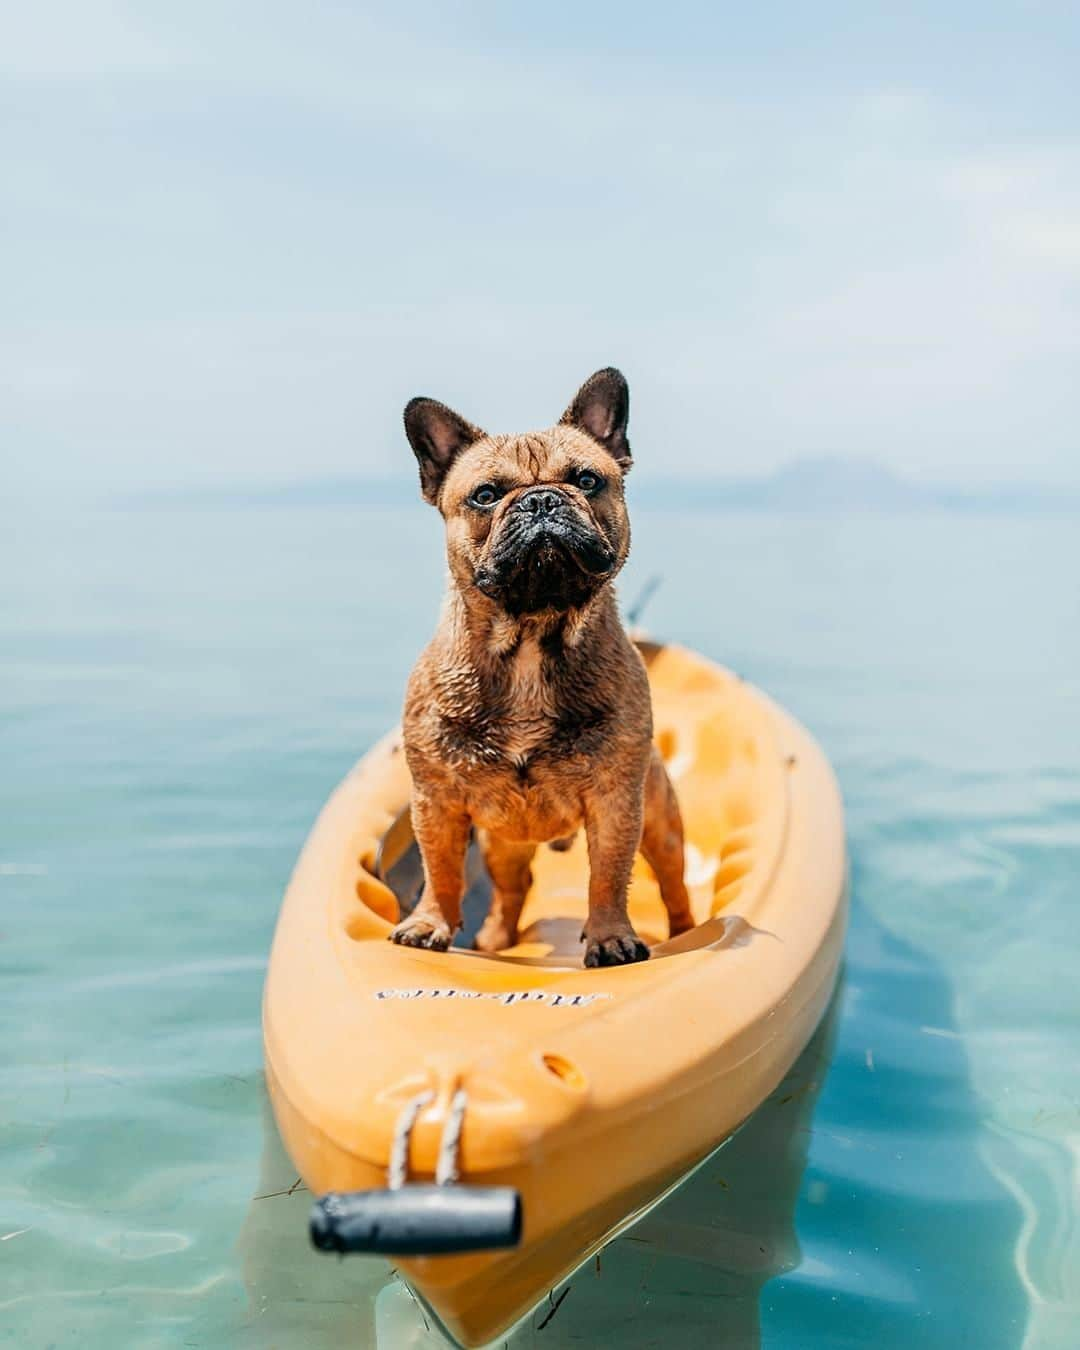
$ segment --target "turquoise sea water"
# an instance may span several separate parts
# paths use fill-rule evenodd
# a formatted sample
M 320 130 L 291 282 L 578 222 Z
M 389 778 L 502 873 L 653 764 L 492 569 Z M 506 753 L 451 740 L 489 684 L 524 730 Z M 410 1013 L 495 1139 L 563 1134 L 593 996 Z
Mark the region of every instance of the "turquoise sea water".
M 76 510 L 15 514 L 0 541 L 0 1005 L 4 1026 L 0 1113 L 0 1343 L 21 1347 L 431 1347 L 440 1342 L 386 1263 L 319 1259 L 305 1245 L 307 1204 L 265 1118 L 259 1023 L 260 984 L 279 900 L 293 860 L 322 801 L 353 760 L 396 715 L 404 675 L 435 618 L 442 572 L 438 521 L 419 504 L 410 508 Z M 655 635 L 690 643 L 765 687 L 814 729 L 835 762 L 847 802 L 854 900 L 845 978 L 829 1019 L 787 1082 L 702 1173 L 575 1278 L 553 1317 L 550 1303 L 513 1336 L 512 1346 L 745 1347 L 1065 1347 L 1080 1341 L 1080 521 L 911 514 L 855 517 L 651 513 L 637 503 L 635 553 L 621 590 L 627 599 L 656 571 L 666 577 L 645 618 Z

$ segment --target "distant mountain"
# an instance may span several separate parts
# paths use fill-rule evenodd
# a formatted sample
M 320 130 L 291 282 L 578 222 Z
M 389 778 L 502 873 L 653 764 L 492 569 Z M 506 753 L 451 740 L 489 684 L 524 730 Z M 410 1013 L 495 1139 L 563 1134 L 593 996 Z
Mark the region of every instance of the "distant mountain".
M 902 479 L 880 463 L 857 458 L 820 456 L 797 459 L 762 478 L 724 480 L 710 479 L 692 483 L 681 480 L 649 480 L 649 502 L 679 505 L 687 499 L 717 508 L 796 511 L 818 511 L 824 509 L 885 510 L 910 509 L 937 505 L 934 495 Z
M 1031 484 L 972 488 L 916 484 L 875 461 L 852 456 L 821 456 L 796 459 L 764 477 L 743 479 L 663 480 L 649 479 L 647 502 L 659 507 L 800 512 L 898 512 L 935 510 L 959 512 L 1028 513 L 1080 511 L 1080 494 Z
M 767 476 L 755 478 L 659 478 L 650 474 L 634 475 L 630 492 L 637 508 L 804 512 L 895 512 L 937 510 L 960 512 L 1035 513 L 1080 511 L 1080 492 L 1030 485 L 969 488 L 915 484 L 874 460 L 851 456 L 820 456 L 795 459 Z M 419 500 L 419 489 L 412 474 L 405 472 L 393 479 L 339 478 L 313 479 L 267 487 L 250 488 L 234 487 L 189 489 L 128 499 L 127 504 L 189 508 L 379 506 L 409 505 Z

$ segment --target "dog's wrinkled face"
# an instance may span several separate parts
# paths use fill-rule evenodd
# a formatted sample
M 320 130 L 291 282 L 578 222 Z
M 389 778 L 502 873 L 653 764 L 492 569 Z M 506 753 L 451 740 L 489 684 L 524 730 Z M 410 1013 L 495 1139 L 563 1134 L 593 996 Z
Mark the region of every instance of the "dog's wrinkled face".
M 419 463 L 424 496 L 438 506 L 446 522 L 448 560 L 454 581 L 461 591 L 476 590 L 513 617 L 547 612 L 561 614 L 580 608 L 619 571 L 629 551 L 629 527 L 623 493 L 623 478 L 631 463 L 627 439 L 628 393 L 624 377 L 611 369 L 599 372 L 584 384 L 558 425 L 547 431 L 519 436 L 489 436 L 440 403 L 416 398 L 406 407 L 406 429 Z
M 514 437 L 486 438 L 463 451 L 447 474 L 438 501 L 447 525 L 447 545 L 451 571 L 459 586 L 472 584 L 514 617 L 550 609 L 558 613 L 581 607 L 620 567 L 628 549 L 627 524 L 622 488 L 622 471 L 604 451 L 583 432 L 561 426 L 544 433 Z

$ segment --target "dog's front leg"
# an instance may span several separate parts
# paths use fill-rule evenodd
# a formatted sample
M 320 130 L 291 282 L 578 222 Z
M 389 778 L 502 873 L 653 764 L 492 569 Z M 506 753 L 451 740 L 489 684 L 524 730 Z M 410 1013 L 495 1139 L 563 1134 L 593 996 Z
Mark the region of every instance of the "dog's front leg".
M 464 890 L 464 867 L 471 825 L 470 818 L 458 803 L 434 802 L 418 795 L 411 804 L 412 820 L 424 867 L 424 884 L 421 897 L 413 911 L 392 930 L 390 938 L 394 943 L 443 951 L 448 948 L 461 922 L 461 906 Z
M 590 967 L 624 964 L 649 959 L 649 950 L 637 935 L 630 922 L 627 909 L 628 886 L 635 855 L 641 834 L 643 809 L 642 792 L 640 786 L 636 790 L 590 794 L 583 803 L 590 869 L 588 915 L 582 937 L 586 941 L 585 966 Z

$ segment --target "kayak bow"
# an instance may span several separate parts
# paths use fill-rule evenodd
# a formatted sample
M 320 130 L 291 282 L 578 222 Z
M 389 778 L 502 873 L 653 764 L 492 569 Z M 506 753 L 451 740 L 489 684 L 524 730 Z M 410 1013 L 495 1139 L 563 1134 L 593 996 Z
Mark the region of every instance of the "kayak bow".
M 678 647 L 643 645 L 653 692 L 656 739 L 679 797 L 687 838 L 687 879 L 698 926 L 670 940 L 656 882 L 639 858 L 631 885 L 630 912 L 636 929 L 652 948 L 649 962 L 584 970 L 579 942 L 589 875 L 583 838 L 566 851 L 538 850 L 518 946 L 493 956 L 461 949 L 439 954 L 386 942 L 401 905 L 390 883 L 409 870 L 408 773 L 398 731 L 368 752 L 331 797 L 305 846 L 282 906 L 265 987 L 264 1032 L 267 1079 L 282 1139 L 306 1184 L 321 1199 L 313 1215 L 313 1240 L 329 1249 L 392 1253 L 402 1274 L 460 1344 L 484 1345 L 527 1313 L 546 1292 L 651 1205 L 723 1142 L 778 1084 L 811 1036 L 829 1001 L 839 969 L 847 913 L 843 807 L 824 753 L 800 725 L 757 690 L 704 659 Z M 408 904 L 414 880 L 396 887 Z

